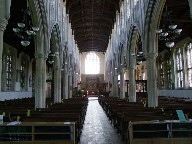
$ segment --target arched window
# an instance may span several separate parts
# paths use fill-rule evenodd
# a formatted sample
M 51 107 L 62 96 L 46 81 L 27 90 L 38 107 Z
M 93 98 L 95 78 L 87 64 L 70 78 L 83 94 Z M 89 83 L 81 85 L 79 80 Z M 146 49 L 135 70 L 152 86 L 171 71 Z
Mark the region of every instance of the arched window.
M 183 79 L 184 81 L 183 76 L 183 65 L 182 61 L 183 57 L 182 50 L 180 47 L 176 53 L 176 66 L 177 80 L 177 87 L 179 88 L 183 88 L 183 83 L 184 85 Z
M 100 60 L 98 56 L 93 52 L 91 52 L 88 54 L 87 55 L 85 59 L 85 74 L 99 74 L 100 70 Z
M 20 75 L 20 86 L 21 90 L 27 90 L 27 61 L 25 57 L 22 57 L 21 60 Z
M 6 90 L 10 91 L 11 89 L 12 91 L 12 74 L 13 76 L 12 67 L 12 58 L 10 50 L 7 51 L 6 60 Z
M 173 87 L 172 82 L 172 78 L 171 63 L 171 56 L 167 53 L 165 56 L 165 78 L 166 76 L 165 81 L 166 83 L 165 87 L 169 89 L 172 89 L 172 85 Z
M 192 43 L 190 43 L 187 48 L 187 75 L 188 79 L 189 87 L 192 87 Z

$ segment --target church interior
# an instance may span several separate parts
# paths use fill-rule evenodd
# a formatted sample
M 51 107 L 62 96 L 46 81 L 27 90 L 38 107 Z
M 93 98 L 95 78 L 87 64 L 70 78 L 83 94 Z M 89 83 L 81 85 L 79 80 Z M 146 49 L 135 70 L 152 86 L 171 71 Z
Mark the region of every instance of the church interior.
M 74 0 L 0 0 L 0 118 L 0 144 L 17 143 L 26 144 L 192 144 L 192 0 Z

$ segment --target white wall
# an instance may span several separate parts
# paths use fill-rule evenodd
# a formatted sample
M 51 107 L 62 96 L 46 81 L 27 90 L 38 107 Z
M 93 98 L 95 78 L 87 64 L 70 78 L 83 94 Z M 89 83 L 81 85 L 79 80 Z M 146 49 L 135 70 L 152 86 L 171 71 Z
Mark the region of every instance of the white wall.
M 191 98 L 192 100 L 192 96 L 191 93 L 192 95 L 192 90 L 158 90 L 158 95 L 161 96 L 169 96 L 180 97 Z
M 80 56 L 80 68 L 81 74 L 85 74 L 85 59 L 86 55 L 90 52 L 83 52 Z M 104 74 L 104 68 L 105 70 L 104 65 L 105 54 L 104 56 L 103 52 L 95 52 L 96 54 L 100 59 L 100 73 L 98 74 Z
M 13 91 L 15 92 L 1 92 L 0 95 L 0 101 L 8 100 L 12 99 L 16 99 L 21 98 L 19 99 L 24 98 L 32 97 L 32 92 L 17 92 Z

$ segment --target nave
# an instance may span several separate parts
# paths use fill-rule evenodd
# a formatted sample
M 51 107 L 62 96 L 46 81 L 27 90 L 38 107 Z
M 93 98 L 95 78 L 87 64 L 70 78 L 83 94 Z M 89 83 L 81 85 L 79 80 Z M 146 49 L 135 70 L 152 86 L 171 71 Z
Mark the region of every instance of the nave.
M 84 124 L 82 131 L 82 133 L 80 139 L 80 144 L 123 144 L 123 143 L 119 134 L 118 135 L 116 131 L 114 128 L 111 124 L 109 120 L 101 106 L 100 106 L 98 102 L 98 98 L 92 97 L 90 97 L 89 100 L 86 114 Z

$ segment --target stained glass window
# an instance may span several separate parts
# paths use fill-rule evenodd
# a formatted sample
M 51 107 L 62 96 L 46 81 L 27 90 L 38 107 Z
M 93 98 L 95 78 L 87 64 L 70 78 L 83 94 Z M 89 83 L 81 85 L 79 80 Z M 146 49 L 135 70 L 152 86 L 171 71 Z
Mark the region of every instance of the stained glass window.
M 164 75 L 167 75 L 167 79 L 168 87 L 167 88 L 171 89 L 172 87 L 172 81 L 171 68 L 171 57 L 168 56 L 168 58 L 167 56 L 165 61 L 166 67 L 166 72 L 165 70 L 166 74 Z
M 192 87 L 192 43 L 190 43 L 187 48 L 187 73 L 189 85 L 189 87 Z
M 181 49 L 182 48 L 179 48 L 176 54 L 176 58 L 177 70 L 176 69 L 177 73 L 177 84 L 178 88 L 182 88 L 184 83 L 183 82 L 184 78 L 183 80 L 183 66 L 182 62 L 183 56 Z
M 85 59 L 85 74 L 99 74 L 100 70 L 100 60 L 98 56 L 93 52 L 91 52 L 88 54 L 87 55 Z
M 159 87 L 164 88 L 164 64 L 162 58 L 160 60 L 160 84 L 161 86 Z
M 27 73 L 27 62 L 25 58 L 23 56 L 21 59 L 20 75 L 20 85 L 21 89 L 25 90 L 26 89 L 26 85 Z

